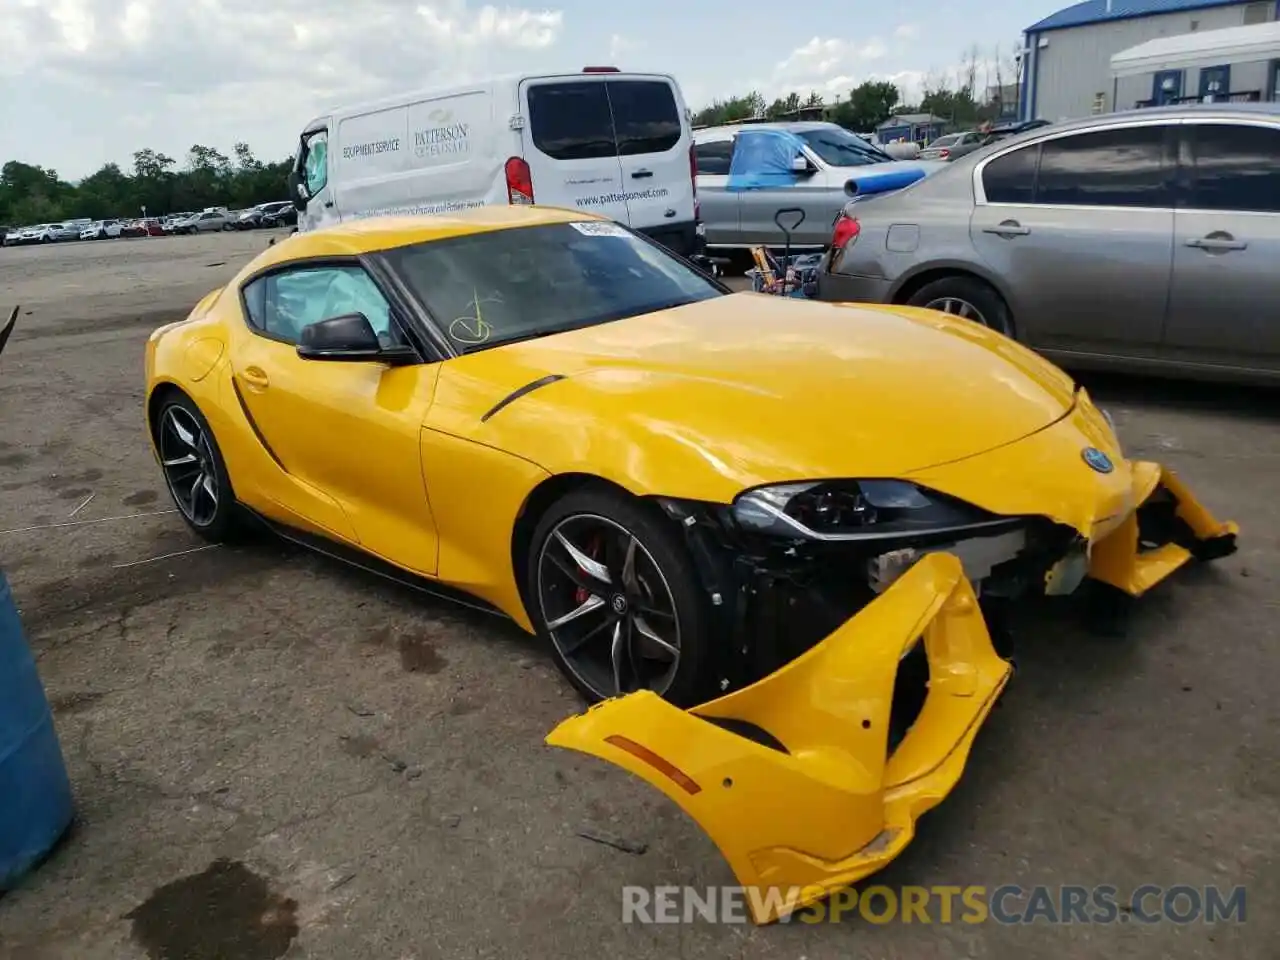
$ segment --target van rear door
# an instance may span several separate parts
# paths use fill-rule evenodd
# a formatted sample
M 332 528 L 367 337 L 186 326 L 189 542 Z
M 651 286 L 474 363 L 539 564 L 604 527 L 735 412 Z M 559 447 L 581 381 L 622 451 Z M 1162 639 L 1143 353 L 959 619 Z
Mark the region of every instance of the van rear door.
M 629 221 L 622 174 L 606 85 L 597 74 L 528 80 L 521 84 L 521 111 L 527 119 L 522 134 L 525 161 L 529 168 L 535 203 L 577 209 L 606 216 L 627 225 Z
M 615 128 L 630 226 L 678 250 L 692 242 L 694 228 L 694 186 L 690 155 L 692 140 L 684 114 L 684 105 L 675 84 L 665 76 L 610 76 L 606 82 Z M 682 243 L 676 235 L 685 232 L 689 235 Z

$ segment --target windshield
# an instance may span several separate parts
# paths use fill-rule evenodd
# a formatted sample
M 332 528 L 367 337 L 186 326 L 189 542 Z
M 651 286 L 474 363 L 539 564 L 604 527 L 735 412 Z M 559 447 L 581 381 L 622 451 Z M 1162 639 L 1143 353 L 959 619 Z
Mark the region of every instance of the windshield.
M 840 127 L 832 126 L 794 131 L 819 158 L 829 165 L 843 167 L 864 165 L 873 163 L 892 162 L 892 158 L 882 150 L 856 135 Z
M 387 261 L 422 303 L 456 350 L 472 352 L 526 339 L 609 322 L 725 295 L 722 287 L 685 263 L 613 222 L 591 221 L 499 230 L 414 245 L 386 252 Z

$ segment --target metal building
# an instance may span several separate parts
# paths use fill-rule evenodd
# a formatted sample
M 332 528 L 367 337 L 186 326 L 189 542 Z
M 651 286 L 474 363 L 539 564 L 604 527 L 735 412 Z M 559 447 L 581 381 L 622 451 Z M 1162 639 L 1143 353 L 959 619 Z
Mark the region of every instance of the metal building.
M 1021 61 L 1020 119 L 1061 120 L 1134 107 L 1132 102 L 1115 103 L 1111 59 L 1116 54 L 1157 38 L 1280 20 L 1280 0 L 1084 0 L 1044 19 L 1025 30 Z M 1185 77 L 1182 95 L 1195 95 L 1199 78 Z M 1169 99 L 1169 90 L 1152 89 L 1150 99 Z

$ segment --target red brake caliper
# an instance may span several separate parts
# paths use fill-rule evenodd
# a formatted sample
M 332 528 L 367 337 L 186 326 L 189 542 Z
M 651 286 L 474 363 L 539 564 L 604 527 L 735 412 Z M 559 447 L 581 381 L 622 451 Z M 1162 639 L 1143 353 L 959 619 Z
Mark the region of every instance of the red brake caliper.
M 598 560 L 601 546 L 601 537 L 598 535 L 589 542 L 586 552 L 589 557 Z M 580 605 L 586 602 L 590 592 L 584 587 L 578 586 L 575 591 L 575 604 Z

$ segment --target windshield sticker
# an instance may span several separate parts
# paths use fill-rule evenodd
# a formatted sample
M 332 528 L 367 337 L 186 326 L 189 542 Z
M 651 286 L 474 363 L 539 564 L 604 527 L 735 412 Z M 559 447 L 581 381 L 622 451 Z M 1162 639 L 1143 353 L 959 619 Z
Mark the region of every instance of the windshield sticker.
M 592 221 L 585 222 L 571 222 L 569 225 L 582 234 L 588 236 L 627 238 L 631 235 L 622 227 L 612 222 Z

